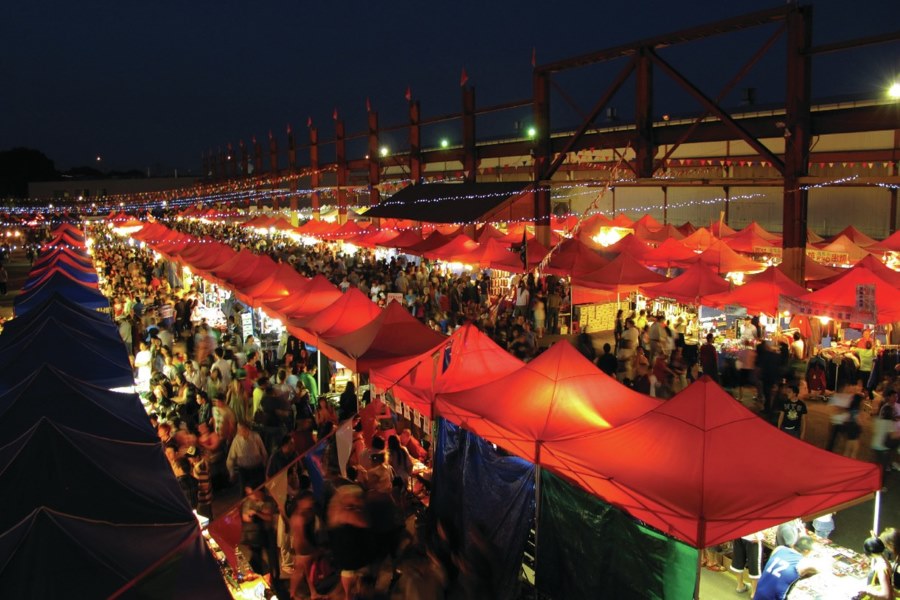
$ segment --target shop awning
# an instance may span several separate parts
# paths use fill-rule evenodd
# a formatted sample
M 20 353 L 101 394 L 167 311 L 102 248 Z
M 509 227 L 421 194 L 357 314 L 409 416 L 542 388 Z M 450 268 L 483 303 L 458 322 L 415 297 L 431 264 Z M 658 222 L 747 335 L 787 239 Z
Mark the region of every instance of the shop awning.
M 408 186 L 369 210 L 365 216 L 372 218 L 394 218 L 437 223 L 469 223 L 477 221 L 514 221 L 533 217 L 533 200 L 529 181 L 502 183 L 419 184 Z
M 315 313 L 327 307 L 341 296 L 341 291 L 323 276 L 318 274 L 306 283 L 298 281 L 298 289 L 289 289 L 290 294 L 282 299 L 263 303 L 263 308 L 266 313 L 275 316 L 284 322 L 288 322 L 292 318 L 301 318 Z
M 895 287 L 865 267 L 858 267 L 849 271 L 842 278 L 819 290 L 799 297 L 791 308 L 791 312 L 813 316 L 825 316 L 836 319 L 879 324 L 900 321 L 900 294 Z
M 378 316 L 383 311 L 357 288 L 351 287 L 328 306 L 306 317 L 290 319 L 286 324 L 291 334 L 312 345 L 318 345 L 319 336 L 332 337 L 349 333 L 362 327 Z
M 849 269 L 841 269 L 835 274 L 829 277 L 810 282 L 809 287 L 814 290 L 820 289 L 831 284 L 839 281 L 845 276 L 857 268 L 863 268 L 867 269 L 899 290 L 900 290 L 900 273 L 888 267 L 878 259 L 872 255 L 868 255 L 861 260 L 853 267 Z

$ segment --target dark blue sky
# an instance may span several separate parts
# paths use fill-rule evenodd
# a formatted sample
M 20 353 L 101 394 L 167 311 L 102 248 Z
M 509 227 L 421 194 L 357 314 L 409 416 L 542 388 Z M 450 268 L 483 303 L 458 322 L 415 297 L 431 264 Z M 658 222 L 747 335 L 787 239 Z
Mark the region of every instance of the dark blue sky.
M 282 137 L 288 121 L 305 141 L 307 116 L 311 116 L 325 138 L 333 137 L 332 110 L 337 106 L 351 133 L 365 128 L 365 98 L 369 97 L 384 126 L 406 121 L 404 93 L 408 84 L 427 117 L 460 110 L 459 73 L 465 66 L 481 106 L 531 97 L 531 52 L 536 47 L 539 64 L 778 5 L 757 0 L 718 0 L 606 2 L 573 0 L 565 3 L 523 1 L 333 2 L 238 1 L 174 2 L 6 0 L 0 27 L 0 150 L 22 145 L 42 150 L 62 168 L 93 164 L 99 154 L 104 169 L 161 167 L 163 171 L 200 172 L 200 152 L 255 135 L 263 140 L 271 128 Z M 875 92 L 900 68 L 900 47 L 894 43 L 872 51 L 818 59 L 814 65 L 815 95 Z M 843 1 L 815 0 L 814 44 L 895 31 L 900 20 L 898 0 Z M 708 80 L 712 97 L 772 29 L 672 51 L 670 61 L 699 82 Z M 568 74 L 560 81 L 585 110 L 594 102 L 618 65 Z M 773 102 L 783 86 L 780 48 L 739 87 L 757 86 L 760 103 Z M 656 92 L 661 112 L 692 111 L 695 105 L 681 103 L 677 92 L 660 83 Z M 478 129 L 512 133 L 513 115 Z M 450 124 L 447 131 L 426 131 L 426 135 L 458 137 Z M 559 126 L 578 117 L 571 111 L 554 123 Z

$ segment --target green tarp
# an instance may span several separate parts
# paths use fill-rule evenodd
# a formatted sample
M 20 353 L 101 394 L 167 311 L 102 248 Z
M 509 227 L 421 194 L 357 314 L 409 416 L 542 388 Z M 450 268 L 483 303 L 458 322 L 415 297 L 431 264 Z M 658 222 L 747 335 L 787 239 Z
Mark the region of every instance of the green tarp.
M 538 589 L 554 598 L 615 598 L 619 600 L 685 600 L 693 597 L 697 575 L 698 551 L 690 546 L 667 537 L 641 525 L 630 516 L 543 469 L 541 476 L 541 496 L 536 583 Z

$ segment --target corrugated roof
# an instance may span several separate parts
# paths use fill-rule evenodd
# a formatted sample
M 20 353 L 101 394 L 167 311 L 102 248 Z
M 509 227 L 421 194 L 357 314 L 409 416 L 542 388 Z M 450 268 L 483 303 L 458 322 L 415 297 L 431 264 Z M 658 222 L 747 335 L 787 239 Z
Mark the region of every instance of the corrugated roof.
M 459 223 L 476 221 L 522 193 L 531 184 L 527 182 L 510 182 L 506 183 L 478 183 L 422 184 L 409 186 L 367 211 L 366 216 L 374 218 L 396 218 L 439 223 Z

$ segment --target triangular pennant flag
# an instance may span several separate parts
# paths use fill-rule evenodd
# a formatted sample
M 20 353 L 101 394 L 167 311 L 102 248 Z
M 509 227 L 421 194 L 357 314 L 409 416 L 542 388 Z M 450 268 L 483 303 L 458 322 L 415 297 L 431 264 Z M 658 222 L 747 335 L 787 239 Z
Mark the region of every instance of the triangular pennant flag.
M 367 112 L 371 112 L 371 105 L 369 97 L 367 97 L 366 100 L 366 110 Z
M 412 96 L 411 92 L 411 88 L 412 87 L 408 86 L 405 93 L 405 99 L 409 102 L 411 102 Z
M 333 111 L 333 120 L 338 120 L 338 109 L 335 107 Z
M 468 80 L 468 76 L 464 67 L 462 70 L 460 78 L 460 86 L 463 87 L 465 86 Z
M 313 122 L 311 116 L 308 116 L 307 125 L 308 128 L 311 128 L 313 124 Z
M 288 135 L 291 135 L 292 133 L 292 128 L 290 123 L 288 123 L 287 126 L 286 131 Z

